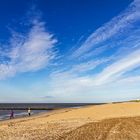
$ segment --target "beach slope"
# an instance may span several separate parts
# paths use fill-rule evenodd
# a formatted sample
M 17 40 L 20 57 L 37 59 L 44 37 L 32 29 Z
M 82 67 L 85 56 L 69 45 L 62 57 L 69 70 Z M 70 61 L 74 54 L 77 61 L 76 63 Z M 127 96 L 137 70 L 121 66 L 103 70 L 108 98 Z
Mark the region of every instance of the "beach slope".
M 31 117 L 21 118 L 5 121 L 0 121 L 0 140 L 95 140 L 126 140 L 130 140 L 128 139 L 135 140 L 140 140 L 140 102 L 125 102 L 127 103 L 105 104 L 103 105 L 89 106 L 78 108 L 74 108 L 64 109 L 53 111 L 49 113 Z

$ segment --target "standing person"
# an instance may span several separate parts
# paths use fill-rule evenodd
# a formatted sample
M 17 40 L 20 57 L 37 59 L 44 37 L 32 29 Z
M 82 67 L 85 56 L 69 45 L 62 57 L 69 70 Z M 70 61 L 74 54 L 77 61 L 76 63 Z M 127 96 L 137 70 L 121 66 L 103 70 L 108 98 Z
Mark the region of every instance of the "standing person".
M 10 115 L 10 119 L 14 118 L 14 112 L 15 111 L 11 110 Z
M 28 108 L 28 116 L 32 115 L 31 114 L 31 110 L 32 109 Z

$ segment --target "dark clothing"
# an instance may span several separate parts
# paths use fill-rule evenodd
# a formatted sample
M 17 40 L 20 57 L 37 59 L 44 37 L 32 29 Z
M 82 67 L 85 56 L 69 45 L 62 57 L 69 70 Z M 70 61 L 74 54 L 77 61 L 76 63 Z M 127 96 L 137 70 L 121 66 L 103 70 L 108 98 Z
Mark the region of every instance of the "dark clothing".
M 14 118 L 14 111 L 12 110 L 10 114 L 10 119 Z

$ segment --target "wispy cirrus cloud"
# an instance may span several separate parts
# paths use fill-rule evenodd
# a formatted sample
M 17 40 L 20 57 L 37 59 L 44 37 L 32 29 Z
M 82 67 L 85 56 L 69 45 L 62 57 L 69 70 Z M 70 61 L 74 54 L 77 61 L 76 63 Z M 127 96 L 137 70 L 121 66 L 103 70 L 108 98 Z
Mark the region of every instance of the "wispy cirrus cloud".
M 56 77 L 62 77 L 60 76 L 64 77 L 68 77 L 66 76 L 70 77 L 71 75 L 71 77 L 75 76 L 73 77 L 83 75 L 85 74 L 88 75 L 88 72 L 93 71 L 98 67 L 101 65 L 106 63 L 110 61 L 112 59 L 108 58 L 103 58 L 101 59 L 95 60 L 85 61 L 87 62 L 82 62 L 77 64 L 73 64 L 72 66 L 65 69 L 60 69 L 53 72 L 52 72 L 51 76 Z
M 140 0 L 136 0 L 128 6 L 126 10 L 121 13 L 102 26 L 90 35 L 77 50 L 73 52 L 72 57 L 70 56 L 71 52 L 66 52 L 64 56 L 57 59 L 55 59 L 55 63 L 51 63 L 52 68 L 51 71 L 51 75 L 45 75 L 47 79 L 46 81 L 39 81 L 29 92 L 37 95 L 39 93 L 45 94 L 42 97 L 46 99 L 53 100 L 57 101 L 57 99 L 65 99 L 66 101 L 71 98 L 72 100 L 77 102 L 80 97 L 83 101 L 88 100 L 94 101 L 94 95 L 98 98 L 102 98 L 103 93 L 107 93 L 104 97 L 110 92 L 111 97 L 116 94 L 125 92 L 129 94 L 126 85 L 130 85 L 131 90 L 137 89 L 136 93 L 138 93 L 139 86 L 138 84 L 140 77 L 138 76 L 133 77 L 133 71 L 129 77 L 124 76 L 127 72 L 132 71 L 136 68 L 140 66 L 140 35 L 139 24 L 135 24 L 140 21 Z M 34 20 L 30 29 L 26 34 L 18 33 L 13 32 L 13 33 L 8 46 L 6 50 L 0 49 L 0 79 L 9 77 L 14 76 L 19 73 L 38 71 L 38 70 L 46 68 L 54 58 L 58 58 L 58 56 L 55 51 L 55 45 L 57 41 L 52 34 L 45 30 L 45 23 L 40 21 L 38 20 Z M 132 81 L 134 85 L 131 87 Z M 75 48 L 72 48 L 72 52 Z
M 110 94 L 110 101 L 112 97 L 117 99 L 117 94 L 123 94 L 126 100 L 127 96 L 131 97 L 130 98 L 134 96 L 133 91 L 135 92 L 134 94 L 138 94 L 139 86 L 138 82 L 139 80 L 139 76 L 133 76 L 133 71 L 130 78 L 129 76 L 125 77 L 125 75 L 130 71 L 132 71 L 140 66 L 140 37 L 139 39 L 140 32 L 138 24 L 140 20 L 139 1 L 134 1 L 125 11 L 100 28 L 91 35 L 76 52 L 73 53 L 71 60 L 75 62 L 70 68 L 63 71 L 58 71 L 57 75 L 52 75 L 50 84 L 50 88 L 49 90 L 51 94 L 57 97 L 61 96 L 64 97 L 68 97 L 72 99 L 75 97 L 83 98 L 82 100 L 86 99 L 87 95 L 93 102 L 94 98 L 90 98 L 93 96 L 101 99 L 104 93 Z M 105 42 L 107 39 L 112 38 L 111 41 Z M 118 37 L 119 31 L 121 31 L 121 35 Z M 106 43 L 100 45 L 101 41 Z M 85 59 L 78 60 L 79 57 Z M 80 75 L 80 73 L 85 73 L 85 75 Z M 129 90 L 128 92 L 127 85 L 129 85 Z M 127 29 L 131 31 L 128 34 Z M 94 45 L 95 49 L 91 49 Z M 96 44 L 99 44 L 97 48 Z M 133 82 L 133 85 L 130 84 Z M 129 27 L 133 27 L 132 29 Z M 90 70 L 90 74 L 88 73 Z
M 97 67 L 99 65 L 105 62 L 103 61 L 95 62 L 94 60 L 93 62 L 88 64 L 88 63 L 77 65 L 75 66 L 70 70 L 59 72 L 55 75 L 52 75 L 53 84 L 56 85 L 57 85 L 57 89 L 58 93 L 60 89 L 61 93 L 63 89 L 64 92 L 68 87 L 68 89 L 72 88 L 74 90 L 80 90 L 88 87 L 88 89 L 93 90 L 97 87 L 102 87 L 102 86 L 107 84 L 109 85 L 113 83 L 114 85 L 114 81 L 117 82 L 123 81 L 124 82 L 132 80 L 137 80 L 137 76 L 134 78 L 133 76 L 130 80 L 130 78 L 126 78 L 124 81 L 122 75 L 140 66 L 140 49 L 138 49 L 126 56 L 118 60 L 117 60 L 103 69 L 104 70 L 95 75 L 89 76 L 80 76 L 74 73 L 77 73 L 83 71 L 83 70 L 87 72 L 89 69 L 94 70 L 92 69 L 95 65 L 93 64 L 95 63 Z M 69 89 L 67 92 L 70 91 Z M 55 90 L 55 89 L 56 88 L 52 89 Z M 84 70 L 83 68 L 84 66 Z
M 127 72 L 130 70 L 131 70 L 139 66 L 140 66 L 140 50 L 137 50 L 135 51 L 127 56 L 126 56 L 120 60 L 119 60 L 115 62 L 111 65 L 107 67 L 97 76 L 96 83 L 98 85 L 105 83 L 106 83 L 111 80 L 113 80 L 113 79 L 118 77 Z
M 109 21 L 99 28 L 88 37 L 84 42 L 72 55 L 74 57 L 78 57 L 86 53 L 100 43 L 101 43 L 106 40 L 112 37 L 117 34 L 119 34 L 125 31 L 125 29 L 127 29 L 132 26 L 132 24 L 139 20 L 140 16 L 140 2 L 139 0 L 135 0 L 129 5 L 127 9 L 120 14 Z
M 49 63 L 55 56 L 56 55 L 54 49 L 55 44 L 57 41 L 58 40 L 54 39 L 53 35 L 46 31 L 45 27 L 45 23 L 40 21 L 36 20 L 32 25 L 28 33 L 27 34 L 15 33 L 16 32 L 13 33 L 7 48 L 9 48 L 6 52 L 1 55 L 1 58 L 5 57 L 6 59 L 1 59 L 0 64 L 0 79 L 2 79 L 8 77 L 13 76 L 18 73 L 36 71 L 46 67 Z
M 54 96 L 57 97 L 65 97 L 69 98 L 66 100 L 74 100 L 74 97 L 78 97 L 79 95 L 79 99 L 83 101 L 89 96 L 88 100 L 92 102 L 94 101 L 94 95 L 96 99 L 97 100 L 102 99 L 103 94 L 105 93 L 110 94 L 110 99 L 107 99 L 111 101 L 111 96 L 113 101 L 115 97 L 117 101 L 117 94 L 121 94 L 125 96 L 125 100 L 129 96 L 130 100 L 134 95 L 137 99 L 138 96 L 140 76 L 129 76 L 124 78 L 124 74 L 140 66 L 140 50 L 137 50 L 121 59 L 116 61 L 104 68 L 104 70 L 99 73 L 95 75 L 86 76 L 82 76 L 74 75 L 75 72 L 66 74 L 66 72 L 62 72 L 56 76 L 57 75 L 53 76 L 50 82 L 49 93 Z M 129 85 L 129 91 L 127 86 L 127 85 Z M 120 100 L 123 98 L 119 99 Z

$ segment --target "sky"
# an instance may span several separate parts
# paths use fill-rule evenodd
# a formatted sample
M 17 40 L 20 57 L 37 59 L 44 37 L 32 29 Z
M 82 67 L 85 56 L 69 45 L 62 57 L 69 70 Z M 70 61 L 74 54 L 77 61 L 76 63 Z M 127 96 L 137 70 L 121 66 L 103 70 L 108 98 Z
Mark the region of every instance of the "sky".
M 85 103 L 89 103 L 122 101 L 140 99 L 140 0 L 58 0 L 1 0 L 0 3 L 0 103 L 10 103 L 14 102 L 21 103 L 29 102 L 48 103 L 70 103 L 74 102 Z

